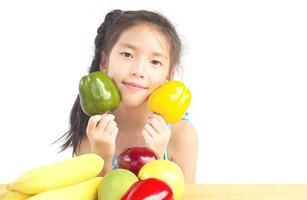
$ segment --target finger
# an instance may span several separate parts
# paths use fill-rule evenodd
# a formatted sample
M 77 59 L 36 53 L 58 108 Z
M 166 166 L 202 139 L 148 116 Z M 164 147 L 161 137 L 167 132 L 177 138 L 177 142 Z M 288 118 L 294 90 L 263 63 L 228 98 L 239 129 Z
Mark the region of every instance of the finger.
M 153 117 L 148 120 L 148 124 L 150 124 L 155 131 L 156 132 L 159 134 L 165 132 L 165 130 L 160 123 L 157 118 Z
M 146 124 L 144 128 L 144 130 L 148 133 L 150 137 L 154 138 L 158 136 L 159 135 L 150 124 Z
M 151 133 L 148 133 L 145 129 L 144 131 L 143 129 L 142 134 L 146 142 L 152 143 L 153 139 L 150 134 Z
M 153 118 L 154 117 L 155 118 L 159 118 L 164 119 L 162 116 L 156 113 L 153 113 L 149 115 L 151 116 L 149 117 Z
M 108 114 L 103 116 L 102 117 L 98 125 L 97 124 L 97 129 L 101 131 L 103 131 L 106 127 L 109 122 L 110 121 L 115 119 L 115 116 L 112 114 Z
M 96 126 L 97 127 L 105 116 L 109 114 L 107 113 L 103 113 L 105 114 L 100 115 L 100 118 Z
M 117 126 L 115 121 L 111 120 L 113 121 L 109 121 L 104 130 L 104 133 L 108 134 L 112 134 L 111 133 L 116 126 Z
M 92 131 L 93 133 L 95 129 L 102 116 L 100 115 L 94 115 L 90 117 L 87 125 L 86 132 L 88 134 L 92 133 Z
M 111 131 L 110 135 L 112 138 L 116 138 L 116 137 L 118 133 L 118 128 L 116 125 L 112 131 Z
M 169 127 L 167 123 L 164 118 L 160 115 L 156 114 L 153 114 L 153 115 L 159 122 L 161 126 L 164 130 L 164 131 L 168 132 L 169 131 Z

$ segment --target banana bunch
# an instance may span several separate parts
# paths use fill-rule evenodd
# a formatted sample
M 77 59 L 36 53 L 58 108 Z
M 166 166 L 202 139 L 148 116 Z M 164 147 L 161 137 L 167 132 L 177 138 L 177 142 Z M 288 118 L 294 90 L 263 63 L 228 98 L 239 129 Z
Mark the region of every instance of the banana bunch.
M 14 191 L 6 190 L 0 197 L 1 200 L 23 200 L 27 199 L 32 195 L 29 195 L 21 193 Z
M 98 187 L 103 178 L 97 176 L 103 168 L 104 164 L 104 160 L 99 156 L 95 154 L 85 154 L 80 156 L 79 156 L 54 163 L 33 169 L 18 177 L 14 182 L 7 185 L 7 192 L 1 196 L 1 200 L 25 200 L 23 199 L 32 200 L 66 200 L 70 199 L 79 200 L 96 200 Z

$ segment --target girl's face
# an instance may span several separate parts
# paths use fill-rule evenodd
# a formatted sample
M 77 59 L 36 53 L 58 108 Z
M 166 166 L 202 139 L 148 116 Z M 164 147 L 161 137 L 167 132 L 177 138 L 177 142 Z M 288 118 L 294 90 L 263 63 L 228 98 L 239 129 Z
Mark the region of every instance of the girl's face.
M 170 49 L 169 44 L 164 35 L 148 24 L 139 24 L 141 25 L 136 25 L 122 32 L 118 40 L 111 50 L 109 58 L 106 63 L 101 63 L 100 69 L 107 72 L 109 76 L 113 79 L 118 87 L 121 94 L 121 100 L 123 104 L 129 107 L 134 107 L 145 102 L 151 93 L 160 86 L 169 80 L 170 62 Z

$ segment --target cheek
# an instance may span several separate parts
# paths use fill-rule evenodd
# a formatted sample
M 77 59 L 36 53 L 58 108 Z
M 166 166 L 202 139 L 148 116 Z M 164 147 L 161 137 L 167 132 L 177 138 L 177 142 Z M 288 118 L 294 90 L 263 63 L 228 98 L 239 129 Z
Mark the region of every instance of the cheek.
M 112 67 L 110 68 L 111 67 L 107 68 L 107 73 L 109 77 L 114 78 L 116 77 L 116 71 L 114 71 Z
M 108 63 L 108 65 L 105 70 L 105 72 L 117 85 L 120 84 L 121 75 L 120 70 L 116 67 L 115 67 L 116 65 L 111 64 L 113 63 Z
M 156 83 L 164 84 L 165 83 L 165 79 L 166 81 L 168 76 L 168 71 L 169 70 L 165 69 L 162 68 L 157 70 L 153 70 L 149 73 L 151 74 L 149 75 L 151 80 Z
M 109 76 L 114 79 L 118 78 L 119 77 L 124 73 L 123 70 L 125 69 L 121 68 L 121 64 L 113 60 L 110 60 L 110 62 L 108 64 L 106 71 Z
M 119 62 L 118 64 L 118 59 L 114 52 L 111 52 L 106 68 L 106 71 L 108 75 L 112 78 L 116 78 L 116 75 L 117 77 L 119 72 L 118 66 L 121 66 Z
M 150 76 L 150 81 L 152 88 L 152 89 L 156 89 L 161 86 L 166 82 L 166 77 L 168 76 L 164 75 L 160 75 L 162 74 L 156 75 L 152 74 L 151 78 Z
M 117 72 L 119 71 L 114 70 L 110 69 L 112 70 L 108 70 L 108 76 L 114 81 L 117 86 L 120 86 L 122 79 L 122 77 L 120 73 Z

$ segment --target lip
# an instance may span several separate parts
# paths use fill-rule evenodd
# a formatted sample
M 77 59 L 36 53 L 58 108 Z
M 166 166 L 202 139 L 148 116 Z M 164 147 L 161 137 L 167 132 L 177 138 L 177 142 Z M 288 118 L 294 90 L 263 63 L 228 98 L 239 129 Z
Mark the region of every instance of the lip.
M 128 82 L 123 81 L 123 84 L 130 89 L 136 90 L 147 89 L 147 87 L 146 87 L 141 84 L 134 82 L 126 81 Z

